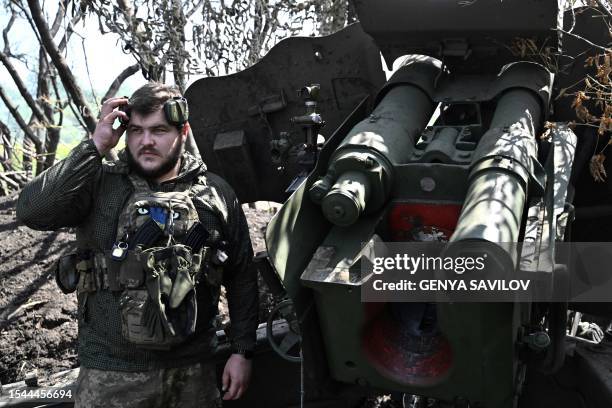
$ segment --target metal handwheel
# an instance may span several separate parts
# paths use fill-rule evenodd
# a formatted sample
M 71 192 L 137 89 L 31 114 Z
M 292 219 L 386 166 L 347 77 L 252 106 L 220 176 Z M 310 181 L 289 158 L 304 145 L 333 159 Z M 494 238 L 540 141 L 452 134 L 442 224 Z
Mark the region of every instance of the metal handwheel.
M 297 356 L 289 353 L 292 349 L 301 344 L 301 336 L 299 330 L 298 322 L 295 313 L 292 300 L 286 299 L 277 304 L 271 311 L 268 317 L 266 331 L 267 337 L 271 347 L 280 357 L 290 362 L 298 363 L 302 361 L 301 352 L 298 346 Z M 274 338 L 273 325 L 277 315 L 287 321 L 288 325 L 288 332 L 282 338 L 278 345 Z

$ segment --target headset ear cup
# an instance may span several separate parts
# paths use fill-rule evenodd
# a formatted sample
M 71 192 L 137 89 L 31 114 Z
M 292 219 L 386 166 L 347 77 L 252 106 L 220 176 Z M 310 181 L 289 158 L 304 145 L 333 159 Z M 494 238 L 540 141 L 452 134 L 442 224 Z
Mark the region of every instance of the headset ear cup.
M 164 111 L 167 121 L 171 124 L 176 126 L 180 126 L 184 124 L 188 119 L 188 109 L 187 100 L 183 97 L 175 97 L 167 101 L 164 105 Z
M 125 119 L 121 116 L 119 116 L 119 120 L 122 125 L 126 126 L 129 124 L 129 120 L 131 113 L 131 106 L 130 106 L 128 97 L 124 96 L 124 98 L 128 99 L 128 104 L 123 105 L 119 106 L 119 110 L 125 113 L 128 117 L 128 119 Z
M 175 117 L 173 114 L 173 100 L 168 100 L 164 105 L 164 112 L 167 122 L 172 125 L 176 125 L 176 122 Z
M 182 98 L 179 104 L 181 107 L 182 124 L 183 123 L 188 122 L 189 112 L 187 101 L 185 98 Z

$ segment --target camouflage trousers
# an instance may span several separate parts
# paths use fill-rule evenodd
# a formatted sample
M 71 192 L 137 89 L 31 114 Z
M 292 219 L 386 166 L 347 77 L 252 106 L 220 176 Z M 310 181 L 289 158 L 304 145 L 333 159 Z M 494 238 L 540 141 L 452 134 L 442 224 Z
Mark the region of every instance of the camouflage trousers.
M 75 408 L 168 408 L 172 407 L 215 408 L 221 407 L 220 395 L 216 382 L 215 364 L 209 363 L 201 363 L 185 367 L 161 369 L 143 372 L 125 372 L 100 370 L 81 367 L 77 381 L 75 400 Z

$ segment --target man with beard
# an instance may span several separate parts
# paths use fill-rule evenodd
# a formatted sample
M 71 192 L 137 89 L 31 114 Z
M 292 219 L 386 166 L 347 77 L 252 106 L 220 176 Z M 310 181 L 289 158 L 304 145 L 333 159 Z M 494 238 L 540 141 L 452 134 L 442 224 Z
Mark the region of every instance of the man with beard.
M 232 354 L 225 365 L 222 380 L 223 399 L 237 399 L 245 392 L 249 381 L 257 320 L 257 280 L 250 266 L 252 251 L 245 217 L 232 189 L 219 177 L 207 171 L 203 162 L 183 150 L 189 130 L 187 102 L 175 88 L 157 83 L 149 83 L 136 91 L 131 98 L 113 98 L 104 102 L 98 124 L 92 138 L 77 145 L 66 158 L 38 176 L 23 189 L 18 201 L 17 218 L 33 229 L 52 230 L 63 227 L 76 227 L 77 253 L 60 258 L 56 277 L 60 288 L 66 293 L 76 290 L 78 303 L 80 373 L 77 382 L 76 407 L 212 407 L 219 403 L 214 364 L 210 361 L 216 345 L 215 326 L 221 282 L 226 288 L 231 324 Z M 103 162 L 102 157 L 116 145 L 126 131 L 126 147 L 116 162 Z M 121 125 L 113 129 L 115 119 L 120 119 Z

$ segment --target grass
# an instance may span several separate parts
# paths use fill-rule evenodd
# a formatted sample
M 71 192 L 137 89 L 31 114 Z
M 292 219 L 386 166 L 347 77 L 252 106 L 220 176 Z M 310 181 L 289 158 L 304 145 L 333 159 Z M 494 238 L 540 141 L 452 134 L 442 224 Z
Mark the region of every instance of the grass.
M 56 153 L 56 162 L 61 160 L 67 157 L 67 156 L 74 147 L 80 143 L 80 140 L 76 140 L 66 143 L 59 143 Z M 23 153 L 22 146 L 19 142 L 14 148 L 13 163 L 13 167 L 16 169 L 22 169 L 22 161 Z M 116 148 L 117 152 L 125 147 L 124 138 L 121 138 Z M 0 144 L 0 157 L 2 157 L 4 150 L 4 146 Z
M 65 143 L 60 143 L 58 146 L 56 153 L 56 160 L 61 160 L 65 158 L 68 154 L 79 142 L 77 141 L 75 142 L 67 144 Z
M 56 155 L 56 161 L 64 159 L 68 154 L 76 145 L 80 143 L 80 141 L 76 141 L 73 143 L 60 143 L 57 150 Z M 115 148 L 116 151 L 120 151 L 125 147 L 124 138 L 122 137 Z

